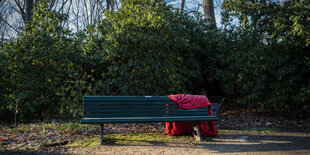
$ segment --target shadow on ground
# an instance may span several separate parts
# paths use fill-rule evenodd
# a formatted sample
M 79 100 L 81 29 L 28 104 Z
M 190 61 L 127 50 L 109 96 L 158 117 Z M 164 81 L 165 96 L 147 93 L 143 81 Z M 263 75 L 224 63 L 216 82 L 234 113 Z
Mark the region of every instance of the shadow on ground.
M 205 141 L 199 142 L 194 141 L 192 137 L 188 137 L 188 140 L 184 140 L 184 137 L 180 138 L 176 137 L 174 142 L 168 142 L 141 140 L 133 140 L 126 144 L 118 143 L 119 142 L 128 140 L 129 139 L 105 138 L 105 145 L 91 146 L 80 147 L 64 146 L 46 150 L 42 152 L 28 151 L 9 151 L 1 150 L 0 154 L 47 154 L 51 153 L 64 154 L 103 154 L 106 150 L 106 154 L 113 154 L 117 153 L 124 154 L 132 154 L 143 152 L 149 154 L 159 154 L 163 153 L 174 154 L 187 154 L 196 153 L 200 154 L 217 153 L 226 153 L 235 154 L 246 153 L 244 154 L 253 153 L 262 153 L 269 154 L 271 151 L 274 154 L 292 154 L 299 153 L 310 154 L 310 138 L 309 134 L 283 135 L 271 135 L 249 134 L 223 133 L 215 138 L 205 138 Z
M 273 136 L 267 135 L 269 136 L 255 135 L 230 135 L 226 134 L 228 135 L 221 135 L 217 138 L 212 141 L 208 142 L 205 143 L 207 144 L 198 144 L 203 148 L 216 151 L 220 153 L 246 152 L 259 152 L 280 151 L 289 151 L 308 150 L 310 154 L 310 137 L 290 136 Z
M 141 144 L 116 144 L 117 141 L 127 140 L 125 139 L 105 139 L 106 143 L 105 145 L 114 146 L 157 146 L 179 148 L 196 148 L 205 149 L 210 151 L 214 153 L 224 153 L 261 152 L 282 151 L 286 152 L 287 151 L 306 151 L 310 153 L 310 137 L 302 136 L 283 136 L 261 135 L 256 135 L 234 134 L 223 134 L 215 138 L 207 138 L 202 142 L 164 142 L 150 141 L 140 140 Z M 135 140 L 136 143 L 139 140 Z

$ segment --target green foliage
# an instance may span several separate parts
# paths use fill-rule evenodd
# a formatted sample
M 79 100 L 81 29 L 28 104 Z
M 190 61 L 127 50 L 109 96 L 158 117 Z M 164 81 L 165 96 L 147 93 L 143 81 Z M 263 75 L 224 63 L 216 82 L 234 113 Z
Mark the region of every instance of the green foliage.
M 102 84 L 101 80 L 97 81 L 96 81 L 92 74 L 88 75 L 86 73 L 82 74 L 82 72 L 74 72 L 71 74 L 69 74 L 69 78 L 64 80 L 63 84 L 60 88 L 58 92 L 56 92 L 56 95 L 61 96 L 60 102 L 61 102 L 59 106 L 61 115 L 62 114 L 66 114 L 68 111 L 70 115 L 64 115 L 67 117 L 74 116 L 72 117 L 81 116 L 82 114 L 82 107 L 81 105 L 83 96 L 88 95 L 95 95 L 100 88 Z
M 218 69 L 217 76 L 221 81 L 223 91 L 230 95 L 236 96 L 240 102 L 250 107 L 256 107 L 259 111 L 280 112 L 286 112 L 291 115 L 297 115 L 308 110 L 309 104 L 309 76 L 310 71 L 309 64 L 309 36 L 310 31 L 309 18 L 309 1 L 287 1 L 282 4 L 246 1 L 227 1 L 224 5 L 225 10 L 223 23 L 227 29 L 224 32 L 227 37 L 223 40 L 218 60 L 221 65 Z M 232 25 L 234 16 L 240 21 L 240 26 L 236 26 Z
M 8 60 L 3 50 L 1 48 L 0 51 L 0 86 L 0 118 L 5 118 L 5 116 L 10 116 L 10 114 L 6 109 L 7 106 L 5 101 L 6 101 L 7 96 L 10 92 L 11 91 L 10 87 L 11 81 L 9 81 L 7 80 L 10 74 L 10 73 L 7 67 L 8 61 Z
M 6 81 L 9 82 L 10 86 L 4 86 L 11 91 L 4 92 L 5 96 L 4 98 L 5 106 L 0 106 L 5 110 L 15 113 L 18 118 L 29 120 L 36 118 L 45 118 L 54 117 L 59 112 L 77 115 L 81 110 L 81 100 L 83 95 L 89 92 L 94 92 L 97 87 L 91 87 L 93 79 L 90 69 L 80 65 L 87 63 L 80 46 L 77 46 L 78 42 L 74 40 L 68 29 L 62 28 L 62 23 L 66 21 L 66 16 L 48 10 L 46 2 L 42 2 L 34 9 L 33 21 L 29 22 L 16 41 L 6 44 L 2 53 L 8 58 L 5 67 L 10 74 L 6 77 Z
M 104 84 L 104 92 L 107 94 L 130 95 L 164 95 L 174 93 L 182 93 L 189 92 L 190 88 L 190 79 L 200 78 L 200 67 L 196 60 L 197 53 L 204 51 L 203 44 L 198 37 L 204 38 L 206 31 L 205 21 L 198 17 L 192 17 L 180 14 L 167 5 L 162 1 L 157 1 L 141 0 L 135 1 L 130 0 L 122 2 L 122 7 L 116 12 L 108 12 L 105 19 L 101 21 L 98 30 L 100 34 L 99 43 L 99 47 L 104 51 L 102 57 L 108 65 L 107 72 L 103 75 L 106 80 Z
M 57 103 L 58 98 L 55 95 L 55 89 L 61 85 L 61 79 L 66 76 L 65 71 L 69 69 L 72 63 L 66 61 L 70 55 L 68 52 L 68 48 L 72 43 L 67 39 L 68 31 L 61 28 L 61 21 L 64 19 L 60 15 L 54 12 L 48 12 L 44 10 L 45 7 L 43 3 L 41 7 L 37 7 L 34 14 L 33 22 L 28 23 L 25 29 L 18 40 L 6 45 L 4 52 L 7 54 L 9 61 L 8 68 L 11 72 L 9 79 L 12 83 L 12 93 L 8 96 L 10 100 L 8 108 L 11 110 L 18 106 L 18 115 L 22 118 L 33 118 L 39 115 L 51 115 L 54 111 L 54 107 Z
M 15 116 L 19 122 L 35 119 L 62 117 L 78 118 L 81 114 L 82 97 L 86 95 L 163 95 L 181 93 L 228 95 L 235 97 L 238 102 L 261 112 L 282 112 L 287 114 L 300 115 L 309 111 L 310 105 L 310 59 L 309 55 L 310 47 L 309 1 L 301 0 L 286 1 L 280 4 L 271 2 L 259 1 L 236 1 L 230 0 L 223 2 L 223 21 L 224 29 L 221 31 L 210 25 L 198 15 L 194 16 L 179 13 L 161 0 L 152 1 L 148 0 L 124 0 L 119 10 L 115 12 L 106 12 L 105 17 L 82 31 L 73 33 L 61 26 L 67 21 L 67 16 L 47 9 L 47 1 L 42 1 L 36 6 L 32 21 L 28 22 L 16 40 L 8 42 L 0 48 L 0 115 L 1 121 L 12 121 Z

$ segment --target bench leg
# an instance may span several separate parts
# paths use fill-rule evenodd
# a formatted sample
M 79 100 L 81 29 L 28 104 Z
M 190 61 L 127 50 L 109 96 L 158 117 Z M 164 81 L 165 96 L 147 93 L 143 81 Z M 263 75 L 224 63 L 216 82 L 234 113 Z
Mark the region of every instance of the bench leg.
M 103 134 L 104 124 L 100 124 L 100 144 L 103 145 L 104 144 L 103 139 Z
M 200 141 L 202 141 L 202 138 L 200 132 L 200 123 L 198 123 L 195 125 L 194 121 L 193 124 L 193 128 L 192 135 L 194 136 L 195 140 Z

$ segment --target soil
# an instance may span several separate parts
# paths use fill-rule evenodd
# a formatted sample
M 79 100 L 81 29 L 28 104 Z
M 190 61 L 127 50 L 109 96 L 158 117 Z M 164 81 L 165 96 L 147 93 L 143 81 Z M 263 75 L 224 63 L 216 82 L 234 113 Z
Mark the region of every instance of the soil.
M 141 144 L 115 144 L 99 145 L 95 147 L 66 147 L 66 145 L 41 149 L 36 151 L 20 151 L 12 149 L 8 150 L 4 150 L 0 148 L 0 154 L 179 154 L 177 155 L 186 154 L 258 154 L 310 154 L 310 119 L 287 118 L 283 117 L 276 117 L 253 115 L 247 115 L 247 111 L 226 111 L 222 109 L 221 114 L 221 121 L 216 123 L 220 131 L 218 136 L 214 138 L 208 138 L 202 142 L 195 142 L 192 137 L 188 140 L 182 140 L 174 142 L 169 142 L 147 141 Z M 146 133 L 150 132 L 163 133 L 165 132 L 165 123 L 116 123 L 105 126 L 104 134 L 125 133 Z
M 245 133 L 238 131 L 233 131 L 229 130 L 229 131 L 222 133 L 216 138 L 208 139 L 203 142 L 197 142 L 192 140 L 175 142 L 158 142 L 154 141 L 150 142 L 149 141 L 141 144 L 128 144 L 122 145 L 114 144 L 100 145 L 93 147 L 65 147 L 67 146 L 53 148 L 46 151 L 40 151 L 18 152 L 19 151 L 4 152 L 4 154 L 75 154 L 148 154 L 152 155 L 163 154 L 174 154 L 178 155 L 185 154 L 234 154 L 273 154 L 277 155 L 288 154 L 310 154 L 310 134 L 302 133 L 296 133 L 278 132 L 274 135 L 270 134 Z
M 310 118 L 292 118 L 276 116 L 271 116 L 261 115 L 250 113 L 250 116 L 249 113 L 245 111 L 247 110 L 241 110 L 237 112 L 235 111 L 230 111 L 222 112 L 221 115 L 221 121 L 216 123 L 218 128 L 227 129 L 237 129 L 241 130 L 248 129 L 269 128 L 276 129 L 274 130 L 281 131 L 287 131 L 306 132 L 310 132 Z

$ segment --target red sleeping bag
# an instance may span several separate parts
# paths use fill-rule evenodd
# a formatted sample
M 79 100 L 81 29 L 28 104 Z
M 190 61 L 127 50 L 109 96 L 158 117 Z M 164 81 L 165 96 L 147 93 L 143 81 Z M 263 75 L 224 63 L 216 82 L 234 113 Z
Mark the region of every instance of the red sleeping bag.
M 168 97 L 172 99 L 175 103 L 179 105 L 179 108 L 188 109 L 193 109 L 208 106 L 209 113 L 212 117 L 213 115 L 213 111 L 212 113 L 211 105 L 207 97 L 206 96 L 198 95 L 178 94 L 176 95 L 168 95 Z M 171 136 L 178 135 L 191 134 L 192 132 L 192 122 L 166 122 L 166 133 Z M 208 136 L 212 137 L 217 136 L 218 132 L 218 130 L 216 126 L 214 121 L 204 121 L 200 126 L 201 135 L 204 136 Z

